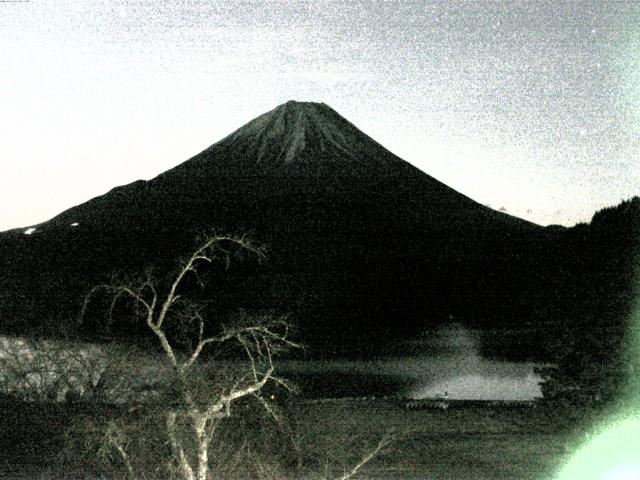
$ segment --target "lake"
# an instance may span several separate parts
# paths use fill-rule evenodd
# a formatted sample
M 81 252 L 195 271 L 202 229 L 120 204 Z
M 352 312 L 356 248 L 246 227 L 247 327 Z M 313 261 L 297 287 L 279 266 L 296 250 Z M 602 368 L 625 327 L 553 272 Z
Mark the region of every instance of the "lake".
M 402 351 L 405 346 L 408 355 L 394 354 L 371 359 L 353 360 L 340 360 L 284 361 L 279 363 L 280 374 L 296 379 L 305 387 L 310 395 L 317 396 L 317 392 L 335 396 L 381 395 L 398 395 L 416 399 L 446 396 L 451 399 L 468 400 L 487 400 L 528 401 L 541 397 L 540 378 L 534 371 L 535 367 L 543 365 L 532 362 L 514 362 L 486 359 L 480 353 L 480 334 L 455 323 L 393 347 L 394 352 Z
M 486 400 L 529 401 L 541 396 L 539 376 L 534 373 L 534 368 L 540 365 L 530 362 L 512 362 L 486 359 L 480 353 L 479 333 L 454 324 L 393 346 L 393 354 L 360 360 L 346 359 L 281 360 L 276 363 L 277 375 L 290 379 L 299 386 L 303 396 L 314 398 L 329 397 L 351 397 L 392 395 L 415 399 L 445 397 L 454 400 Z M 57 365 L 44 377 L 41 372 L 33 378 L 37 390 L 41 390 L 45 383 L 54 383 L 57 377 L 56 370 L 62 370 L 60 362 L 72 362 L 67 371 L 83 367 L 90 358 L 97 371 L 89 373 L 80 369 L 74 376 L 79 384 L 96 381 L 105 363 L 105 347 L 78 343 L 54 346 L 52 342 L 45 342 L 48 351 L 43 359 L 50 361 L 55 357 Z M 0 367 L 9 360 L 8 353 L 20 359 L 21 369 L 32 363 L 41 369 L 44 363 L 42 359 L 34 358 L 33 345 L 20 339 L 2 336 L 0 343 Z M 162 355 L 145 355 L 145 361 L 139 360 L 127 370 L 128 375 L 143 383 L 145 378 L 156 378 L 164 359 Z M 16 386 L 4 384 L 0 386 L 4 390 L 15 390 Z M 82 351 L 83 363 L 77 364 L 77 352 Z M 74 350 L 75 356 L 68 355 Z

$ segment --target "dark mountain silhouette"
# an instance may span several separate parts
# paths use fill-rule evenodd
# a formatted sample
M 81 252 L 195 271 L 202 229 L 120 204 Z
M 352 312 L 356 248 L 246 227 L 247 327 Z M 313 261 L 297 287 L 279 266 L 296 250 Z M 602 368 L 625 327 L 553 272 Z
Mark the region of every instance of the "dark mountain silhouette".
M 324 104 L 289 102 L 261 116 L 184 163 L 152 179 L 119 187 L 33 227 L 36 231 L 26 236 L 21 229 L 0 233 L 2 305 L 5 332 L 54 324 L 58 314 L 65 318 L 77 315 L 85 291 L 112 271 L 138 271 L 146 265 L 156 265 L 161 272 L 187 248 L 195 231 L 214 228 L 219 232 L 247 232 L 270 249 L 264 266 L 235 264 L 205 296 L 211 312 L 219 318 L 238 308 L 290 312 L 304 341 L 316 352 L 384 351 L 394 338 L 415 335 L 451 319 L 485 330 L 508 332 L 502 345 L 485 345 L 488 354 L 522 358 L 545 357 L 542 339 L 558 321 L 551 303 L 556 256 L 564 229 L 547 229 L 480 205 L 395 156 Z M 120 325 L 122 335 L 132 334 L 131 326 Z
M 432 178 L 389 152 L 326 105 L 291 101 L 259 117 L 191 159 L 147 182 L 139 181 L 114 189 L 106 194 L 65 212 L 39 227 L 64 226 L 77 222 L 103 227 L 130 219 L 139 225 L 144 218 L 140 210 L 144 208 L 152 217 L 148 221 L 163 219 L 172 221 L 168 228 L 191 223 L 199 225 L 211 219 L 218 224 L 227 214 L 219 205 L 233 206 L 239 203 L 262 208 L 261 202 L 274 204 L 285 199 L 290 203 L 284 209 L 295 208 L 305 201 L 308 213 L 322 212 L 325 199 L 334 204 L 357 202 L 362 203 L 378 197 L 391 203 L 380 206 L 387 210 L 400 209 L 423 221 L 429 230 L 459 228 L 487 231 L 505 225 L 511 228 L 535 228 L 533 224 L 486 208 Z M 203 211 L 196 207 L 213 205 L 213 211 L 203 219 Z M 188 208 L 175 210 L 176 205 L 190 204 Z M 249 218 L 247 223 L 254 226 L 256 218 Z M 347 213 L 335 208 L 336 213 Z

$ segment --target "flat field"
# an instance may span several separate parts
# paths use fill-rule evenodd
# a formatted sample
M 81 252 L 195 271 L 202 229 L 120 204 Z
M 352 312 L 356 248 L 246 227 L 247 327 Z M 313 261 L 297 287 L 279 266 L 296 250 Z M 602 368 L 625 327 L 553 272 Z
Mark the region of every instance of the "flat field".
M 431 408 L 412 410 L 406 409 L 403 401 L 382 400 L 340 400 L 297 405 L 298 430 L 306 433 L 321 452 L 334 452 L 344 444 L 343 451 L 350 455 L 343 467 L 357 463 L 358 456 L 375 446 L 378 440 L 390 431 L 395 437 L 393 443 L 363 467 L 362 478 L 384 479 L 389 478 L 449 480 L 548 479 L 568 460 L 573 446 L 582 437 L 579 429 L 558 428 L 545 408 L 527 406 L 454 402 L 445 410 Z
M 296 470 L 280 469 L 275 478 L 337 478 L 349 471 L 388 434 L 392 435 L 393 441 L 363 467 L 354 478 L 387 479 L 484 480 L 533 480 L 552 479 L 555 472 L 565 463 L 581 436 L 580 429 L 558 428 L 548 410 L 541 407 L 452 402 L 447 410 L 432 408 L 410 410 L 401 399 L 370 399 L 294 400 L 284 408 L 292 438 L 302 454 L 302 467 Z M 83 472 L 60 463 L 58 452 L 64 444 L 64 431 L 78 413 L 76 408 L 48 405 L 20 404 L 5 401 L 0 408 L 0 477 L 5 478 L 83 478 Z

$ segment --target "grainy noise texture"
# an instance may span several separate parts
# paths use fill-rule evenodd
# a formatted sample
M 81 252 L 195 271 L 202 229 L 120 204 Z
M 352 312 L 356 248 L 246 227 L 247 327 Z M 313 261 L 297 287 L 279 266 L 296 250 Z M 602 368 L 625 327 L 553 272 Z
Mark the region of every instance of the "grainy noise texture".
M 202 1 L 158 2 L 150 0 L 73 1 L 4 2 L 0 7 L 0 117 L 2 172 L 0 229 L 31 225 L 118 185 L 155 176 L 226 135 L 249 119 L 290 99 L 326 102 L 402 158 L 479 202 L 541 224 L 585 222 L 595 210 L 637 194 L 640 181 L 639 141 L 640 79 L 638 71 L 640 4 L 633 1 L 600 2 L 510 1 L 475 2 L 335 1 Z

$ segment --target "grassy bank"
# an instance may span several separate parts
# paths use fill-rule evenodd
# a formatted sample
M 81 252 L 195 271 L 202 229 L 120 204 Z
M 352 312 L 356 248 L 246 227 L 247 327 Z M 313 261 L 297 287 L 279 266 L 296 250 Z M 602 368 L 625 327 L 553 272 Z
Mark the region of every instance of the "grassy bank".
M 540 407 L 477 404 L 455 405 L 446 410 L 432 409 L 408 410 L 402 401 L 394 399 L 346 399 L 317 402 L 297 400 L 282 407 L 287 426 L 278 435 L 265 437 L 267 442 L 283 442 L 292 453 L 287 464 L 264 474 L 263 478 L 336 477 L 348 471 L 387 434 L 392 433 L 394 441 L 361 469 L 357 478 L 383 478 L 456 480 L 467 479 L 503 479 L 534 480 L 552 478 L 553 474 L 568 458 L 572 445 L 580 436 L 579 430 L 558 427 L 549 411 Z M 91 474 L 83 465 L 94 464 L 91 458 L 74 458 L 72 462 L 65 462 L 60 454 L 65 445 L 64 434 L 79 416 L 103 417 L 119 413 L 87 405 L 23 404 L 5 400 L 1 405 L 0 467 L 3 478 L 83 478 Z M 238 431 L 238 424 L 231 422 L 232 430 Z

